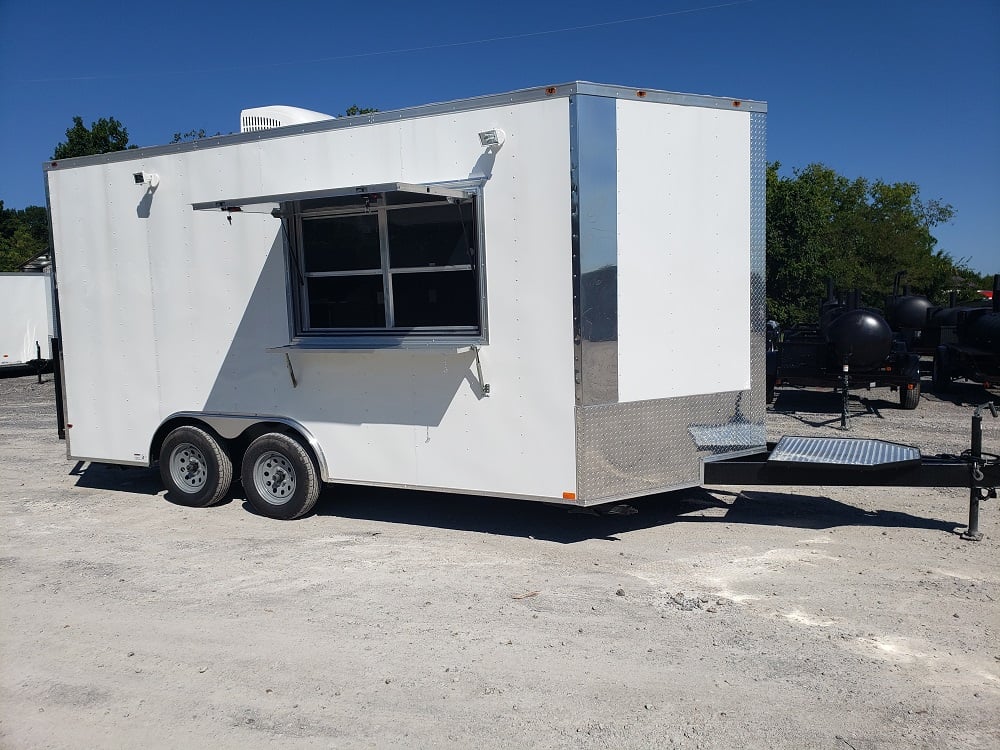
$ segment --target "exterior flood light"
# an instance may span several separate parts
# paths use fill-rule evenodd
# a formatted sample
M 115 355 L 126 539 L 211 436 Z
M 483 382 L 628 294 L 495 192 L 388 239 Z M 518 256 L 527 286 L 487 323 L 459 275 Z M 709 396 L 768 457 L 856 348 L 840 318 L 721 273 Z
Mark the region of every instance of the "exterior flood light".
M 498 150 L 505 143 L 506 133 L 501 129 L 495 128 L 490 130 L 479 132 L 478 134 L 481 145 L 494 150 Z
M 132 173 L 135 185 L 148 185 L 150 190 L 155 190 L 159 184 L 159 178 L 158 174 L 141 172 Z

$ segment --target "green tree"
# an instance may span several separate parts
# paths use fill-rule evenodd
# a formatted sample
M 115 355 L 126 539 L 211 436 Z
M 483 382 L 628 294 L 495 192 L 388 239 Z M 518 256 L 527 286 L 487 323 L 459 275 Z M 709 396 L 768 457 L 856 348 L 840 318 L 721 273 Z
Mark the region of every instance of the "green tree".
M 204 129 L 200 129 L 196 130 L 191 130 L 184 133 L 177 132 L 173 134 L 172 140 L 169 142 L 173 144 L 189 141 L 198 140 L 208 137 L 212 137 L 221 135 L 221 132 L 217 132 L 213 135 L 209 135 Z
M 108 153 L 137 147 L 129 144 L 128 130 L 116 118 L 101 118 L 91 124 L 90 129 L 85 126 L 80 116 L 74 116 L 73 121 L 74 125 L 66 130 L 66 141 L 57 144 L 52 159 L 62 159 Z
M 0 199 L 0 272 L 15 271 L 24 262 L 46 250 L 48 246 L 48 224 L 46 210 L 38 206 L 30 206 L 22 210 L 6 209 Z
M 348 117 L 379 112 L 378 108 L 359 108 L 356 104 L 349 107 L 344 113 L 337 115 L 339 117 L 347 116 Z
M 946 252 L 937 250 L 932 228 L 951 219 L 954 214 L 952 207 L 937 200 L 922 200 L 915 183 L 889 183 L 858 178 L 852 180 L 823 165 L 815 164 L 794 171 L 791 177 L 781 177 L 779 162 L 767 165 L 767 260 L 768 316 L 786 325 L 814 320 L 827 278 L 832 278 L 840 290 L 859 289 L 866 304 L 881 307 L 898 270 L 908 271 L 906 280 L 914 290 L 940 302 L 959 279 L 976 275 Z

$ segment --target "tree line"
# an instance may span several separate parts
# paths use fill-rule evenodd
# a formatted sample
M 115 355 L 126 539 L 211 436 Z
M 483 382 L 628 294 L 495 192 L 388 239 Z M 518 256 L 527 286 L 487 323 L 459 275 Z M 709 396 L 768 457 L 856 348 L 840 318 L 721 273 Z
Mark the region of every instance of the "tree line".
M 768 317 L 784 325 L 814 321 L 829 278 L 843 291 L 858 289 L 865 304 L 879 307 L 891 290 L 896 272 L 906 270 L 906 283 L 936 303 L 945 303 L 953 290 L 961 300 L 976 298 L 976 290 L 988 287 L 992 276 L 979 274 L 938 246 L 931 230 L 954 217 L 954 209 L 944 202 L 922 199 L 916 183 L 891 183 L 863 178 L 850 179 L 821 164 L 812 164 L 782 176 L 779 161 L 767 166 L 766 190 L 767 296 Z M 31 205 L 23 209 L 7 209 L 0 199 L 0 271 L 11 271 L 48 248 L 48 220 L 45 208 Z M 100 118 L 88 127 L 76 116 L 64 140 L 55 146 L 53 160 L 107 153 L 136 147 L 130 143 L 127 129 L 116 118 Z M 173 143 L 206 137 L 204 129 L 174 134 Z M 353 105 L 339 116 L 355 116 L 379 111 Z
M 967 263 L 938 248 L 932 229 L 954 218 L 954 208 L 940 201 L 922 199 L 917 184 L 903 182 L 891 184 L 864 178 L 850 179 L 819 163 L 795 170 L 791 176 L 780 176 L 780 162 L 768 164 L 767 177 L 766 277 L 768 316 L 784 325 L 814 321 L 829 278 L 841 292 L 858 290 L 863 304 L 881 308 L 898 271 L 906 271 L 905 283 L 916 293 L 925 295 L 935 303 L 945 304 L 953 290 L 961 301 L 977 298 L 976 290 L 990 287 L 991 275 L 981 275 L 968 267 Z

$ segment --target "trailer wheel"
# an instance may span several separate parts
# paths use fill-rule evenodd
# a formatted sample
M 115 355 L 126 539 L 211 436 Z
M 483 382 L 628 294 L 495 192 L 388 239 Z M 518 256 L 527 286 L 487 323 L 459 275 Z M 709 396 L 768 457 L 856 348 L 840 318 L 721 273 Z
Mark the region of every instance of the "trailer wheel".
M 899 386 L 899 398 L 901 408 L 905 410 L 913 410 L 917 408 L 921 397 L 921 385 L 918 381 L 911 390 L 904 386 Z
M 943 347 L 939 347 L 936 351 L 933 359 L 932 384 L 936 393 L 944 393 L 949 390 L 951 383 L 951 378 L 948 363 L 947 349 Z
M 269 517 L 285 520 L 295 519 L 309 512 L 317 501 L 321 488 L 321 484 L 315 464 L 309 452 L 293 438 L 281 433 L 267 433 L 254 440 L 244 454 L 241 471 L 241 479 L 248 500 L 259 513 Z
M 170 502 L 193 507 L 207 507 L 220 501 L 230 489 L 233 477 L 233 465 L 226 447 L 205 430 L 192 426 L 182 426 L 171 431 L 164 440 L 160 449 L 159 460 L 161 478 L 167 489 L 166 497 Z

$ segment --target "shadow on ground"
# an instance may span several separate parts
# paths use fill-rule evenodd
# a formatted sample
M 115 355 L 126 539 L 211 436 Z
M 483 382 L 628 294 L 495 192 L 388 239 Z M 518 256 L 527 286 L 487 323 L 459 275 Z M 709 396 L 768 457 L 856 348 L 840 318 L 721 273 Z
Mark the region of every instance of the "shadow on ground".
M 40 374 L 37 365 L 33 364 L 19 364 L 15 365 L 5 365 L 0 368 L 0 379 L 15 378 L 30 376 L 36 377 Z M 41 368 L 41 374 L 52 374 L 51 362 Z M 51 378 L 46 379 L 51 381 Z
M 779 526 L 817 530 L 841 526 L 901 527 L 953 532 L 960 523 L 921 517 L 894 511 L 867 511 L 826 497 L 755 491 L 735 494 L 698 488 L 654 495 L 623 503 L 587 509 L 495 498 L 363 487 L 334 486 L 326 489 L 315 514 L 519 537 L 528 537 L 561 543 L 571 543 L 592 539 L 619 541 L 622 534 L 676 523 L 713 523 Z
M 771 526 L 817 530 L 845 526 L 862 526 L 922 529 L 951 532 L 963 526 L 962 522 L 916 516 L 906 513 L 884 510 L 868 511 L 824 496 L 762 491 L 730 492 L 697 488 L 654 495 L 596 508 L 582 508 L 490 497 L 347 485 L 326 485 L 312 516 L 342 518 L 544 540 L 567 544 L 590 540 L 620 541 L 621 534 L 678 523 L 714 523 Z M 114 467 L 100 464 L 77 465 L 72 473 L 78 487 L 152 496 L 164 492 L 156 469 Z M 237 482 L 225 503 L 240 499 L 246 512 L 256 514 Z
M 995 388 L 987 389 L 982 384 L 965 381 L 952 382 L 947 392 L 938 393 L 931 390 L 929 381 L 924 381 L 924 389 L 922 398 L 927 398 L 950 403 L 960 406 L 978 406 L 992 401 L 1000 405 L 1000 395 Z
M 843 401 L 841 393 L 825 389 L 810 389 L 790 387 L 776 390 L 775 400 L 771 407 L 772 411 L 795 419 L 811 427 L 839 426 Z M 852 420 L 860 417 L 882 419 L 882 410 L 899 408 L 898 402 L 877 398 L 871 398 L 853 392 L 849 398 L 848 415 Z
M 77 478 L 76 486 L 91 489 L 107 490 L 147 495 L 156 495 L 164 490 L 157 470 L 151 468 L 133 467 L 78 461 L 68 474 Z
M 840 392 L 830 389 L 795 387 L 779 387 L 775 392 L 775 400 L 770 410 L 798 420 L 811 427 L 839 426 L 842 407 L 842 396 Z M 977 383 L 962 381 L 953 382 L 946 393 L 933 393 L 929 379 L 923 379 L 921 399 L 944 401 L 960 406 L 976 406 L 992 401 L 1000 403 L 1000 395 Z M 849 415 L 851 419 L 872 417 L 881 419 L 883 410 L 900 410 L 898 400 L 870 397 L 867 391 L 852 391 L 849 396 Z

